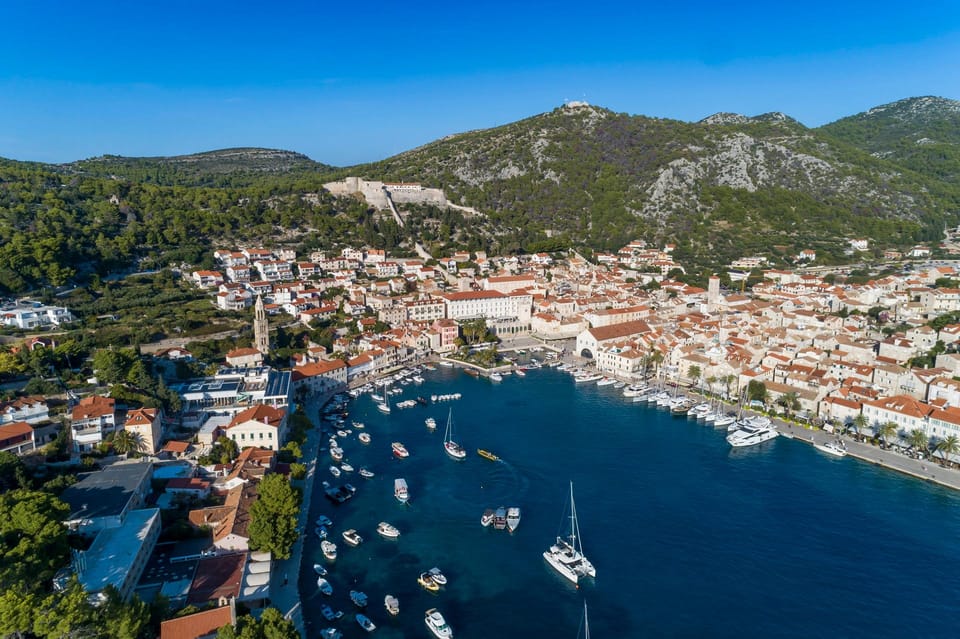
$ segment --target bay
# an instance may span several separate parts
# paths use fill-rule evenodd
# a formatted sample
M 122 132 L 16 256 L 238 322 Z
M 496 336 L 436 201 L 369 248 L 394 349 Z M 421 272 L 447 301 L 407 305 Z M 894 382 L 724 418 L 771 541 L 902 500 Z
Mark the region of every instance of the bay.
M 462 400 L 381 414 L 367 395 L 351 402 L 349 420 L 363 422 L 373 441 L 367 446 L 356 440 L 357 429 L 340 443 L 353 467 L 367 466 L 377 474 L 366 481 L 353 472 L 335 480 L 325 469 L 332 463 L 322 451 L 316 480 L 356 485 L 356 497 L 339 507 L 330 503 L 316 485 L 309 521 L 324 513 L 334 520 L 331 538 L 340 548 L 336 562 L 324 561 L 311 530 L 307 540 L 300 582 L 309 637 L 330 625 L 318 613 L 323 602 L 347 613 L 336 624 L 348 638 L 367 635 L 354 621 L 349 589 L 366 591 L 377 637 L 430 637 L 423 623 L 424 611 L 435 607 L 443 613 L 458 637 L 576 637 L 584 598 L 589 605 L 592 637 L 855 637 L 956 636 L 952 620 L 960 594 L 955 575 L 959 560 L 960 498 L 955 492 L 849 458 L 831 458 L 800 442 L 780 438 L 750 449 L 730 449 L 723 431 L 625 400 L 618 389 L 575 383 L 567 373 L 545 368 L 496 383 L 468 376 L 456 369 L 427 372 L 423 386 L 408 385 L 393 400 L 460 392 Z M 584 551 L 597 568 L 596 580 L 583 579 L 579 590 L 552 570 L 541 554 L 564 529 L 569 481 L 573 481 Z M 482 511 L 502 505 L 522 507 L 522 522 L 514 534 L 480 526 Z M 451 408 L 458 440 L 470 453 L 464 462 L 453 461 L 442 450 L 443 431 Z M 419 588 L 416 576 L 434 566 L 442 568 L 450 582 L 436 595 Z M 328 598 L 316 592 L 312 563 L 327 564 L 334 595 Z M 410 488 L 410 504 L 404 507 L 393 498 L 393 479 L 404 476 Z M 375 533 L 379 520 L 398 526 L 402 537 L 390 542 Z M 381 604 L 387 592 L 400 599 L 401 615 L 391 619 Z M 366 540 L 357 548 L 346 546 L 339 533 L 354 527 Z M 402 441 L 412 454 L 400 461 L 391 455 L 391 441 Z M 493 463 L 474 454 L 477 448 L 489 449 L 503 459 Z M 423 425 L 429 415 L 438 421 L 434 432 Z

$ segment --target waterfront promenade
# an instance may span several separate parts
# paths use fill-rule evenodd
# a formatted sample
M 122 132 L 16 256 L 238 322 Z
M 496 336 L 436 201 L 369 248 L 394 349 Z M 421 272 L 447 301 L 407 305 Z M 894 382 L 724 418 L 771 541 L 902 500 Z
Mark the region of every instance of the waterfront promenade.
M 307 638 L 301 602 L 299 578 L 301 571 L 304 539 L 310 528 L 308 520 L 311 502 L 321 435 L 320 430 L 319 410 L 335 393 L 329 392 L 309 399 L 304 403 L 304 408 L 314 427 L 308 431 L 306 442 L 302 448 L 303 460 L 307 467 L 307 472 L 303 482 L 303 494 L 301 508 L 298 519 L 298 529 L 301 533 L 294 545 L 289 560 L 274 560 L 271 578 L 271 605 L 279 609 L 285 617 L 293 622 L 302 637 Z

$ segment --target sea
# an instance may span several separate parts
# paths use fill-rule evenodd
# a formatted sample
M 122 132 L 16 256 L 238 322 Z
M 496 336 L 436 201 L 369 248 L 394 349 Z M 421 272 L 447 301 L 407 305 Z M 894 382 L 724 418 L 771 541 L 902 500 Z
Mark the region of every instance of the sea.
M 558 638 L 583 636 L 582 619 L 586 601 L 591 637 L 956 637 L 960 595 L 960 494 L 850 457 L 832 458 L 801 442 L 780 438 L 748 449 L 732 449 L 725 441 L 726 432 L 628 399 L 611 386 L 576 384 L 566 372 L 546 367 L 496 382 L 469 376 L 457 368 L 423 372 L 424 384 L 404 386 L 391 402 L 461 392 L 461 400 L 380 412 L 367 394 L 349 403 L 347 422 L 361 421 L 373 440 L 367 446 L 357 440 L 358 429 L 340 440 L 350 464 L 376 472 L 369 480 L 350 472 L 335 480 L 328 471 L 329 455 L 321 450 L 315 482 L 350 483 L 357 489 L 353 500 L 334 506 L 315 485 L 310 522 L 322 513 L 334 520 L 331 537 L 340 552 L 335 562 L 324 560 L 310 523 L 300 581 L 308 639 L 332 624 L 350 638 L 368 634 L 355 623 L 350 589 L 365 591 L 370 602 L 365 612 L 377 625 L 376 638 L 431 637 L 423 622 L 426 609 L 437 608 L 460 639 L 497 637 Z M 570 481 L 573 487 L 583 548 L 598 572 L 575 586 L 553 571 L 541 553 L 568 529 Z M 520 506 L 523 517 L 515 533 L 480 526 L 483 511 L 500 506 Z M 449 417 L 457 440 L 470 452 L 463 462 L 448 458 L 441 444 Z M 448 584 L 435 594 L 420 588 L 417 575 L 436 566 L 448 577 Z M 316 591 L 313 563 L 326 564 L 334 593 L 329 598 Z M 394 479 L 400 476 L 409 484 L 410 503 L 402 506 L 393 496 Z M 375 533 L 379 521 L 390 522 L 402 531 L 398 540 L 386 540 Z M 326 622 L 318 612 L 324 602 L 345 613 L 337 623 Z M 346 545 L 339 533 L 354 527 L 365 540 L 358 548 Z M 401 614 L 390 618 L 382 604 L 386 593 L 399 598 Z M 392 457 L 392 441 L 401 441 L 411 453 L 405 460 Z M 475 454 L 480 447 L 502 459 L 494 463 Z M 428 416 L 438 422 L 435 432 L 424 426 Z

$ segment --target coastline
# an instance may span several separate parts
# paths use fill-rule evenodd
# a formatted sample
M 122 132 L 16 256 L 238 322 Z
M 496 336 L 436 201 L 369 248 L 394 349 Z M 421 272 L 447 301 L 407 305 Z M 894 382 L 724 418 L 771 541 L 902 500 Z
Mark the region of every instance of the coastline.
M 302 608 L 300 577 L 301 571 L 304 541 L 309 529 L 308 522 L 319 449 L 320 435 L 319 411 L 337 392 L 329 392 L 311 397 L 304 403 L 304 409 L 314 426 L 307 434 L 307 439 L 302 449 L 303 461 L 307 466 L 307 472 L 303 482 L 302 500 L 297 526 L 301 533 L 291 550 L 290 559 L 274 561 L 271 576 L 271 583 L 279 585 L 271 589 L 270 605 L 279 609 L 286 619 L 291 620 L 302 638 L 307 638 Z
M 918 460 L 893 451 L 857 441 L 849 437 L 839 437 L 846 445 L 848 456 L 921 480 L 955 490 L 960 491 L 960 470 L 943 467 L 933 458 Z M 818 443 L 823 443 L 838 436 L 829 432 L 788 422 L 778 417 L 767 415 L 775 425 L 778 431 L 787 433 L 793 438 L 812 446 Z M 563 361 L 580 366 L 589 366 L 593 362 L 571 354 L 561 357 Z M 699 398 L 706 397 L 689 388 L 683 388 L 680 392 L 687 397 Z M 746 415 L 762 415 L 762 413 L 746 408 L 742 411 Z M 737 410 L 737 405 L 724 401 L 729 410 Z

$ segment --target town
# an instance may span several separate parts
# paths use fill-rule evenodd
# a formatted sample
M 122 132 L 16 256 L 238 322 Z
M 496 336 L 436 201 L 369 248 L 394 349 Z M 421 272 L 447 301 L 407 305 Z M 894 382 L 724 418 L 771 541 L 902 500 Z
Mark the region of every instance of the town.
M 685 269 L 673 257 L 673 245 L 655 248 L 638 239 L 614 254 L 598 254 L 592 262 L 572 251 L 502 257 L 464 251 L 437 258 L 397 258 L 370 247 L 298 254 L 291 249 L 228 247 L 214 253 L 218 268 L 187 271 L 182 276 L 209 294 L 210 303 L 226 313 L 253 313 L 253 344 L 231 350 L 208 376 L 181 379 L 175 364 L 195 361 L 189 345 L 140 347 L 175 402 L 143 407 L 109 396 L 109 383 L 89 396 L 66 393 L 67 411 L 50 412 L 64 400 L 36 395 L 17 396 L 0 405 L 0 449 L 34 464 L 51 445 L 61 442 L 71 461 L 106 452 L 120 457 L 99 459 L 101 469 L 84 474 L 59 497 L 70 507 L 62 524 L 84 542 L 53 580 L 63 590 L 73 574 L 96 602 L 113 592 L 122 599 L 167 597 L 173 610 L 187 606 L 210 608 L 162 622 L 161 637 L 203 636 L 236 619 L 236 605 L 258 610 L 278 598 L 290 569 L 279 575 L 276 562 L 289 556 L 290 540 L 273 556 L 251 534 L 251 515 L 262 481 L 273 474 L 304 488 L 305 404 L 316 408 L 333 396 L 409 366 L 440 360 L 488 374 L 510 369 L 509 350 L 533 346 L 551 349 L 582 366 L 625 383 L 653 380 L 766 410 L 811 428 L 851 432 L 911 455 L 933 455 L 948 464 L 960 455 L 960 278 L 953 266 L 930 263 L 928 250 L 877 278 L 844 276 L 849 267 L 807 269 L 816 253 L 801 252 L 796 270 L 764 268 L 764 258 L 744 257 L 701 289 L 673 279 Z M 70 323 L 70 310 L 22 301 L 4 307 L 4 324 L 31 329 Z M 270 365 L 274 333 L 294 327 L 334 329 L 330 344 L 303 344 L 282 366 Z M 26 349 L 56 348 L 56 337 L 36 337 L 19 345 Z M 185 517 L 162 516 L 175 509 Z

